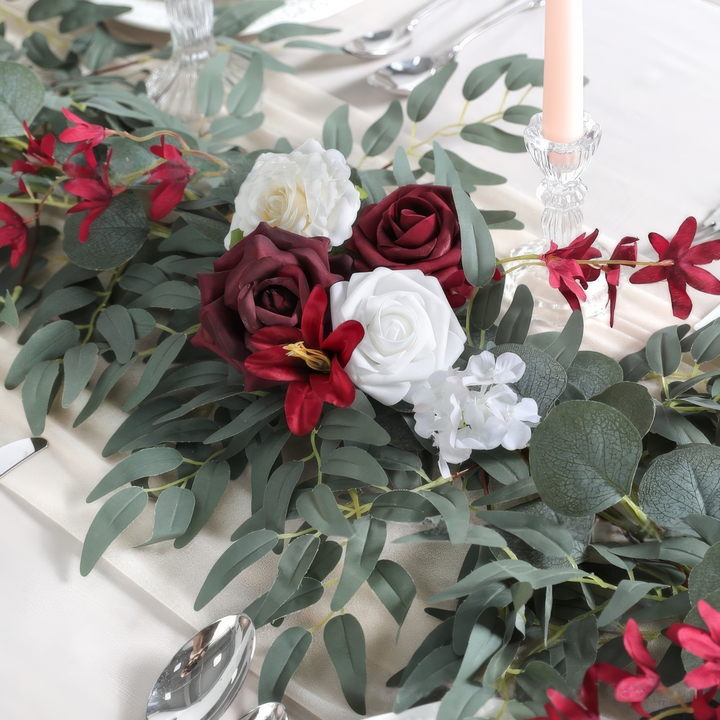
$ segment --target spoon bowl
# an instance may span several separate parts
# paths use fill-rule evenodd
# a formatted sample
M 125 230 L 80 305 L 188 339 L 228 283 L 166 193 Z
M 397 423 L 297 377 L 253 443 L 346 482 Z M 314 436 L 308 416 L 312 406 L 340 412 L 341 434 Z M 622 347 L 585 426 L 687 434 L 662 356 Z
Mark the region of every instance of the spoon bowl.
M 255 627 L 248 616 L 241 614 L 227 616 L 213 623 L 199 632 L 178 650 L 159 677 L 150 694 L 147 705 L 147 720 L 214 720 L 220 717 L 234 699 L 246 678 L 255 649 Z M 272 716 L 268 715 L 266 720 L 272 720 Z
M 369 59 L 384 56 L 401 49 L 409 44 L 411 40 L 411 32 L 407 26 L 379 30 L 362 35 L 349 41 L 343 45 L 343 51 L 362 59 Z
M 270 702 L 262 704 L 243 716 L 238 720 L 288 720 L 288 716 L 285 708 L 282 704 L 275 702 Z

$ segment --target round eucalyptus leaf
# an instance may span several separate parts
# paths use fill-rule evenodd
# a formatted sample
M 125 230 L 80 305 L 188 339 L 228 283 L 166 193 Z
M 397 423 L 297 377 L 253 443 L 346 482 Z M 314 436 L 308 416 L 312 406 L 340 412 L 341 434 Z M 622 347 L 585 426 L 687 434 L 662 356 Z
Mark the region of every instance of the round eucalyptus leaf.
M 694 567 L 689 576 L 688 587 L 691 602 L 695 607 L 699 600 L 705 599 L 720 588 L 720 544 L 716 544 L 709 549 L 701 562 Z
M 107 209 L 92 223 L 86 243 L 80 243 L 79 232 L 84 213 L 77 213 L 68 216 L 65 225 L 65 236 L 63 248 L 68 258 L 75 264 L 81 267 L 94 270 L 106 270 L 120 266 L 136 254 L 144 242 L 149 231 L 149 225 L 141 204 L 138 198 L 128 190 L 112 199 Z
M 691 354 L 694 360 L 699 364 L 707 363 L 712 361 L 720 355 L 720 325 L 712 325 L 701 330 L 692 344 L 691 350 Z
M 516 353 L 526 364 L 526 369 L 521 379 L 514 385 L 521 396 L 534 399 L 538 405 L 538 411 L 541 416 L 547 414 L 565 389 L 567 381 L 566 371 L 559 362 L 543 352 L 529 345 L 511 343 L 499 345 L 492 350 L 496 357 L 506 352 Z
M 531 441 L 529 458 L 532 476 L 542 500 L 553 509 L 567 516 L 581 516 L 592 515 L 613 505 L 630 492 L 634 475 L 642 450 L 641 439 L 636 429 L 624 415 L 613 408 L 598 402 L 577 400 L 563 403 L 554 408 L 535 430 Z
M 24 135 L 23 120 L 29 125 L 43 106 L 45 93 L 43 85 L 32 70 L 18 63 L 1 61 L 0 66 L 0 137 L 10 137 Z
M 567 371 L 568 381 L 588 399 L 604 391 L 613 385 L 623 380 L 623 370 L 615 360 L 597 352 L 587 351 L 579 351 Z
M 595 395 L 592 399 L 615 408 L 628 418 L 634 425 L 641 437 L 645 436 L 652 425 L 655 414 L 655 408 L 652 397 L 646 388 L 641 385 L 631 382 L 620 382 L 611 386 L 599 394 Z
M 639 488 L 639 500 L 642 508 L 648 515 L 661 525 L 672 525 L 689 514 L 697 514 L 720 517 L 720 447 L 708 444 L 694 444 L 680 447 L 657 458 L 644 475 Z

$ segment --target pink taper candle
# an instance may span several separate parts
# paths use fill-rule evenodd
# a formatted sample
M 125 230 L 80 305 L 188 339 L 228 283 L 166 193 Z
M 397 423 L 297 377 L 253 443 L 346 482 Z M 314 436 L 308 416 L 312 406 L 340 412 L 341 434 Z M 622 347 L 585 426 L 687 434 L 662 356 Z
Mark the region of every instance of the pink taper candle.
M 543 136 L 552 142 L 566 143 L 578 140 L 583 134 L 583 41 L 582 0 L 546 0 L 545 13 L 545 54 L 542 129 Z

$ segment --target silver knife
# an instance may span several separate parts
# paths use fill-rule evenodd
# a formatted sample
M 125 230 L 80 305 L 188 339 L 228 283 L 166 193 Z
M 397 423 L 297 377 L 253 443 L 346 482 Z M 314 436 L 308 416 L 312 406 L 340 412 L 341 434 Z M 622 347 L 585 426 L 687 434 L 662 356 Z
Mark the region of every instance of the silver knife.
M 0 448 L 0 477 L 32 455 L 47 447 L 48 443 L 44 438 L 36 437 L 18 440 L 10 443 Z

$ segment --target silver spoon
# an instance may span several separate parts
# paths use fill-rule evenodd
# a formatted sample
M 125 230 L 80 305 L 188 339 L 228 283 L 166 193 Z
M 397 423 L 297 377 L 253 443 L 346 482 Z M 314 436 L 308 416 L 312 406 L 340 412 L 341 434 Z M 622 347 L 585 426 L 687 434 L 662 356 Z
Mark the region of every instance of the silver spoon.
M 396 61 L 373 73 L 367 78 L 367 82 L 373 86 L 400 96 L 407 96 L 419 84 L 456 58 L 465 46 L 489 29 L 520 12 L 544 6 L 546 0 L 515 0 L 500 10 L 490 15 L 486 19 L 476 26 L 450 49 L 435 56 L 417 56 L 400 61 Z
M 274 702 L 270 702 L 262 704 L 243 716 L 238 720 L 288 720 L 288 716 L 285 708 L 282 704 Z
M 362 59 L 370 59 L 387 55 L 402 49 L 410 43 L 412 33 L 420 22 L 449 0 L 435 0 L 419 10 L 413 17 L 405 19 L 393 26 L 365 34 L 343 44 L 343 51 Z
M 234 699 L 246 678 L 255 649 L 255 627 L 248 616 L 241 614 L 224 617 L 200 631 L 178 651 L 161 674 L 151 692 L 147 704 L 147 720 L 214 720 L 220 717 Z M 267 715 L 267 720 L 274 716 Z

